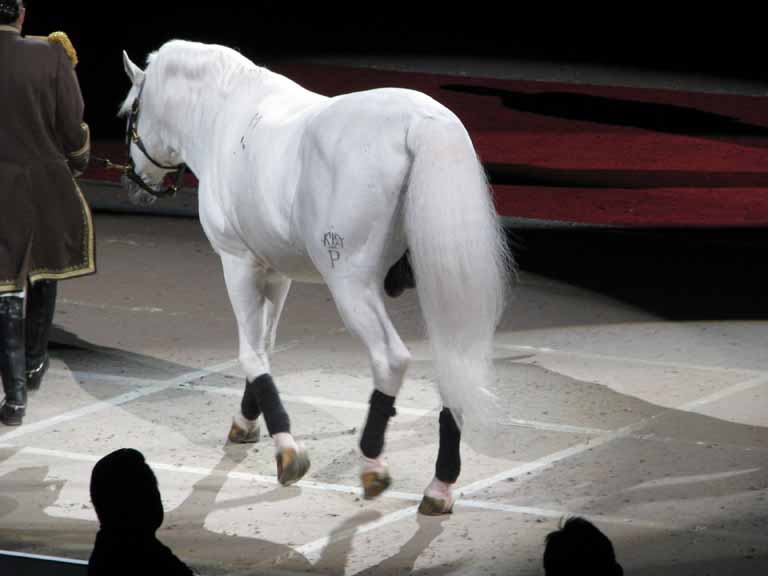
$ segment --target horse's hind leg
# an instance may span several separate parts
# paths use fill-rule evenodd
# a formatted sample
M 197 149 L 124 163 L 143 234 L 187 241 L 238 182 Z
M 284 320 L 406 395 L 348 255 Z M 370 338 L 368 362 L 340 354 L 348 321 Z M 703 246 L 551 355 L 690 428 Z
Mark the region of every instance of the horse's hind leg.
M 277 323 L 289 286 L 288 281 L 255 266 L 248 259 L 222 255 L 224 274 L 228 292 L 238 324 L 239 346 L 239 359 L 246 374 L 246 385 L 239 412 L 234 418 L 229 437 L 232 442 L 252 442 L 258 439 L 258 417 L 263 414 L 268 431 L 275 443 L 278 478 L 281 483 L 286 485 L 298 481 L 309 469 L 309 459 L 304 450 L 297 445 L 290 432 L 290 419 L 284 408 L 277 389 L 270 373 L 270 355 Z
M 267 313 L 267 352 L 270 359 L 274 351 L 277 329 L 285 301 L 291 285 L 291 279 L 275 273 L 267 277 L 264 292 L 266 297 Z
M 435 476 L 430 484 L 426 489 L 418 510 L 424 515 L 439 515 L 451 513 L 454 502 L 454 497 L 452 491 L 452 486 L 458 478 L 461 466 L 460 453 L 460 430 L 449 408 L 442 408 L 439 419 L 439 448 L 435 471 Z
M 376 497 L 388 487 L 391 481 L 386 465 L 381 457 L 384 446 L 384 436 L 389 419 L 395 415 L 394 402 L 401 387 L 410 357 L 409 353 L 392 324 L 386 311 L 378 284 L 345 278 L 328 282 L 345 325 L 364 342 L 368 350 L 372 369 L 375 389 L 370 399 L 369 411 L 360 441 L 360 447 L 363 457 L 361 479 L 366 499 Z

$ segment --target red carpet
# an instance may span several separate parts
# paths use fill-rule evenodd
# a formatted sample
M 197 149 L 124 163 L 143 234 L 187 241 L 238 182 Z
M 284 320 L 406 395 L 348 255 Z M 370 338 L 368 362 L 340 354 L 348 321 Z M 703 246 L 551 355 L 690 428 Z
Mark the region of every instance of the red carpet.
M 406 87 L 423 91 L 449 107 L 461 118 L 470 132 L 493 185 L 498 210 L 503 216 L 618 226 L 765 226 L 768 222 L 768 101 L 764 98 L 611 87 L 485 79 L 339 67 L 292 64 L 273 67 L 313 91 L 329 95 L 388 86 Z M 94 142 L 94 154 L 112 156 L 125 146 Z M 106 180 L 113 176 L 94 168 L 86 176 Z

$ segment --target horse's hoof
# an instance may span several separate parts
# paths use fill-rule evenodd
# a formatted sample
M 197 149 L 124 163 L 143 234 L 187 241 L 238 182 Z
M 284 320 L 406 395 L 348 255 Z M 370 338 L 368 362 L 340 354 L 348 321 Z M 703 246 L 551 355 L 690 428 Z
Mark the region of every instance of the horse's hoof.
M 229 441 L 233 443 L 257 443 L 260 439 L 260 428 L 257 422 L 254 426 L 245 427 L 238 423 L 237 419 L 234 419 L 228 435 Z
M 391 477 L 386 469 L 381 470 L 372 470 L 361 473 L 361 480 L 365 499 L 371 499 L 375 498 L 385 491 L 391 484 Z
M 282 485 L 287 486 L 297 482 L 306 474 L 310 467 L 310 459 L 304 449 L 295 450 L 291 448 L 284 448 L 276 453 L 277 472 L 278 480 Z
M 452 513 L 454 501 L 450 499 L 435 498 L 424 495 L 418 509 L 419 514 L 431 516 L 438 516 Z

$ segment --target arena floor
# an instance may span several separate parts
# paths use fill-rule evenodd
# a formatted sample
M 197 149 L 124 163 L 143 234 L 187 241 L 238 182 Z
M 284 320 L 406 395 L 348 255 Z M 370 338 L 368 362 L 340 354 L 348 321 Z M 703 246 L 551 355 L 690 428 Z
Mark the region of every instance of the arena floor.
M 496 363 L 508 419 L 495 443 L 465 442 L 461 497 L 452 516 L 439 519 L 418 517 L 414 509 L 433 471 L 438 403 L 431 381 L 432 372 L 413 291 L 390 302 L 393 318 L 415 357 L 388 436 L 386 451 L 394 478 L 392 490 L 376 501 L 363 501 L 358 485 L 356 444 L 371 389 L 365 350 L 345 330 L 324 286 L 295 284 L 281 326 L 274 370 L 299 438 L 309 450 L 313 465 L 304 482 L 287 489 L 276 484 L 271 442 L 227 447 L 225 439 L 244 381 L 236 360 L 235 327 L 217 261 L 195 219 L 99 214 L 96 218 L 100 271 L 95 277 L 61 283 L 52 349 L 53 365 L 42 390 L 33 396 L 22 428 L 0 430 L 0 549 L 87 560 L 98 528 L 87 490 L 94 461 L 115 448 L 130 446 L 142 451 L 158 475 L 167 515 L 158 537 L 202 574 L 320 573 L 325 574 L 539 574 L 544 538 L 566 514 L 581 514 L 595 521 L 612 539 L 628 574 L 764 574 L 768 563 L 768 356 L 768 331 L 761 307 L 756 319 L 670 319 L 607 289 L 586 288 L 549 276 L 521 272 L 496 340 Z M 661 278 L 645 288 L 665 300 Z

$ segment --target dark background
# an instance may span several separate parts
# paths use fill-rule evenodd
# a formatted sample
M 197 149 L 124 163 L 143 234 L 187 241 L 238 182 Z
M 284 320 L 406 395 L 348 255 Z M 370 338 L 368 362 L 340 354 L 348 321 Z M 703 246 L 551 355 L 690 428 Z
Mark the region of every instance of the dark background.
M 683 13 L 670 2 L 661 6 L 621 2 L 608 9 L 563 9 L 555 3 L 530 5 L 524 3 L 476 1 L 451 3 L 433 2 L 304 2 L 201 0 L 197 3 L 174 1 L 69 2 L 46 0 L 27 0 L 26 34 L 45 34 L 58 29 L 68 33 L 80 56 L 78 71 L 87 106 L 86 114 L 96 138 L 118 136 L 124 126 L 113 116 L 128 87 L 121 65 L 121 50 L 126 49 L 136 63 L 143 63 L 147 54 L 171 38 L 216 42 L 235 47 L 258 63 L 268 64 L 282 58 L 329 53 L 360 55 L 368 53 L 416 54 L 444 58 L 465 57 L 564 61 L 723 76 L 756 80 L 768 79 L 768 68 L 765 64 L 765 26 L 757 14 L 722 5 Z
M 192 1 L 94 1 L 27 0 L 27 34 L 45 34 L 60 29 L 68 32 L 82 60 L 77 69 L 86 102 L 86 114 L 95 139 L 121 137 L 125 126 L 114 115 L 129 86 L 122 68 L 121 51 L 125 48 L 136 63 L 143 64 L 147 55 L 172 37 L 220 43 L 235 47 L 261 65 L 295 57 L 339 53 L 353 56 L 371 53 L 428 56 L 438 58 L 466 57 L 582 63 L 768 82 L 766 24 L 755 5 L 749 10 L 726 2 L 687 11 L 676 3 L 614 3 L 611 8 L 563 8 L 556 3 L 537 4 L 461 0 L 453 3 L 409 1 L 354 2 L 322 1 L 303 2 L 208 0 Z M 768 282 L 764 277 L 764 248 L 768 231 L 703 230 L 616 232 L 606 241 L 607 231 L 532 231 L 519 231 L 512 240 L 521 267 L 605 291 L 665 315 L 677 317 L 768 317 Z

